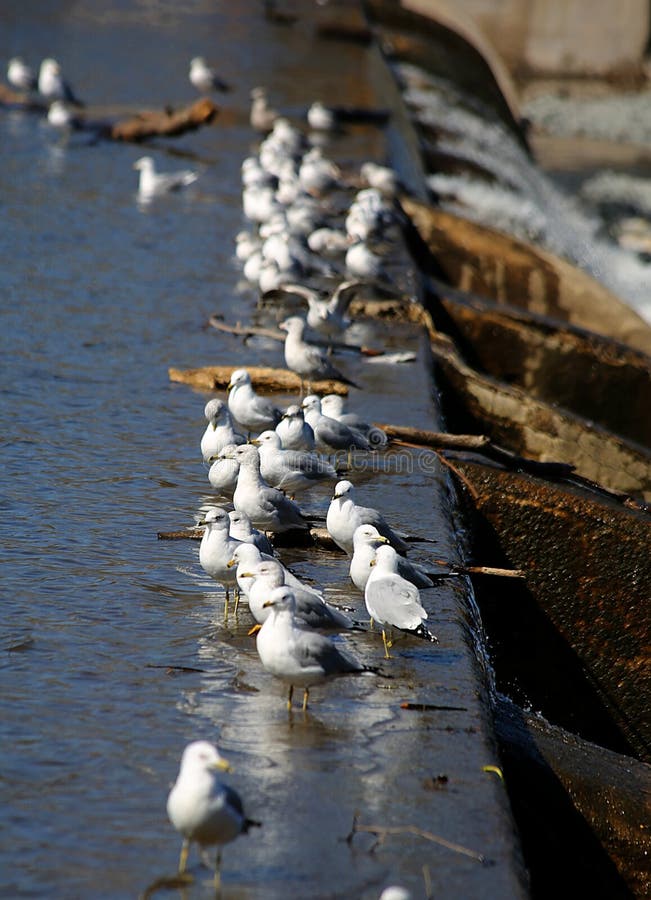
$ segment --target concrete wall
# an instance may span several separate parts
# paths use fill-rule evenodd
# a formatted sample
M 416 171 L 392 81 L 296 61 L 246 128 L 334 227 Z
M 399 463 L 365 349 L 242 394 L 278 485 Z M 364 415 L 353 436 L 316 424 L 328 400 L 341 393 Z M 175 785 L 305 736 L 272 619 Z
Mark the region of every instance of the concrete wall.
M 616 4 L 610 0 L 455 0 L 450 6 L 472 17 L 512 71 L 526 71 L 541 75 L 605 75 L 635 70 L 639 67 L 649 38 L 650 20 L 650 0 L 620 0 Z

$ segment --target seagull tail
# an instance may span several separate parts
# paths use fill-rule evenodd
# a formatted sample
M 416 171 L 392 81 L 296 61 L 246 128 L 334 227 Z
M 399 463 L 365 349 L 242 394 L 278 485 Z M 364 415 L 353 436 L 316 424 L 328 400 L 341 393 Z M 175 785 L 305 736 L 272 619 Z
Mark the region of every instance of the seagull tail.
M 411 632 L 418 637 L 429 641 L 433 643 L 439 643 L 438 637 L 428 630 L 422 622 L 418 627 Z

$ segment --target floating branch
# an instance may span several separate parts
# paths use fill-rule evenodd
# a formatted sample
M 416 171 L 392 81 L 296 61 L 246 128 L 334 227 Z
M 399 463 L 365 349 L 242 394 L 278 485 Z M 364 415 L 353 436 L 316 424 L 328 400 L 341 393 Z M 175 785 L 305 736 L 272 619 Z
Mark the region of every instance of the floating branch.
M 166 109 L 161 112 L 157 111 L 143 112 L 124 120 L 118 122 L 111 126 L 108 135 L 112 140 L 130 142 L 140 142 L 152 137 L 167 136 L 176 136 L 199 128 L 212 122 L 218 113 L 218 107 L 208 98 L 201 98 L 190 105 L 177 110 Z
M 226 391 L 232 373 L 236 367 L 232 366 L 206 366 L 206 367 L 187 369 L 169 368 L 169 377 L 171 381 L 188 384 L 198 389 Z M 268 367 L 255 367 L 247 366 L 254 387 L 262 391 L 286 393 L 298 393 L 301 389 L 301 381 L 298 375 L 286 369 L 279 369 Z M 333 393 L 343 395 L 348 394 L 348 388 L 340 382 L 333 380 L 324 380 L 311 382 L 314 393 L 321 394 Z
M 235 335 L 264 337 L 281 342 L 285 341 L 286 333 L 280 330 L 250 325 L 242 325 L 238 322 L 234 325 L 228 325 L 213 314 L 208 321 L 209 325 L 219 331 Z M 327 348 L 331 348 L 335 350 L 348 351 L 367 356 L 383 356 L 383 351 L 358 345 L 339 342 L 329 342 L 311 338 L 311 343 Z
M 21 92 L 17 92 L 3 84 L 0 84 L 0 104 L 18 109 L 42 113 L 47 113 L 48 106 L 42 101 Z
M 492 861 L 487 859 L 484 855 L 427 831 L 421 829 L 414 825 L 388 827 L 376 825 L 365 825 L 359 824 L 357 815 L 355 815 L 350 833 L 346 837 L 346 841 L 350 846 L 356 833 L 367 833 L 376 836 L 376 841 L 369 852 L 373 852 L 387 837 L 395 835 L 411 834 L 440 845 L 446 848 L 475 860 L 485 865 L 491 865 Z

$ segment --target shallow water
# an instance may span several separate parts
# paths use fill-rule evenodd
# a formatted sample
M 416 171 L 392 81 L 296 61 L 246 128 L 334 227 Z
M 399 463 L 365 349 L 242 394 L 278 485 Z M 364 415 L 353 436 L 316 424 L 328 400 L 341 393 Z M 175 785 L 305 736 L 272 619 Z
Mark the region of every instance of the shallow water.
M 199 452 L 205 395 L 168 381 L 168 366 L 281 362 L 278 345 L 259 341 L 246 346 L 203 326 L 212 313 L 249 320 L 255 298 L 239 288 L 232 238 L 242 226 L 239 169 L 254 140 L 246 120 L 249 88 L 264 83 L 282 108 L 295 113 L 315 97 L 339 103 L 342 80 L 359 102 L 367 102 L 365 53 L 359 47 L 319 43 L 317 67 L 311 32 L 300 23 L 290 30 L 263 22 L 258 4 L 107 3 L 59 4 L 56 13 L 36 1 L 0 11 L 0 59 L 20 53 L 33 63 L 48 54 L 60 58 L 77 91 L 100 112 L 192 100 L 186 77 L 188 59 L 199 52 L 220 62 L 220 74 L 235 86 L 216 125 L 153 149 L 161 167 L 199 166 L 202 176 L 186 193 L 139 207 L 132 164 L 144 151 L 136 146 L 89 142 L 78 134 L 64 141 L 33 114 L 0 112 L 1 318 L 3 421 L 2 547 L 5 551 L 1 672 L 3 737 L 2 820 L 8 838 L 0 883 L 0 897 L 95 898 L 135 897 L 158 877 L 174 873 L 180 841 L 165 817 L 165 797 L 185 742 L 201 736 L 218 741 L 235 766 L 234 782 L 264 829 L 224 852 L 228 897 L 376 897 L 387 880 L 399 878 L 421 893 L 423 859 L 432 861 L 432 875 L 448 896 L 508 896 L 509 866 L 487 869 L 438 847 L 433 853 L 404 836 L 376 857 L 342 844 L 357 808 L 375 822 L 417 822 L 505 863 L 509 852 L 493 819 L 477 815 L 470 831 L 461 793 L 482 797 L 488 751 L 463 737 L 481 729 L 475 712 L 413 718 L 398 711 L 396 694 L 458 706 L 475 684 L 465 656 L 453 639 L 460 593 L 453 584 L 437 593 L 432 626 L 442 640 L 436 655 L 416 643 L 406 644 L 395 666 L 395 685 L 345 679 L 322 691 L 309 718 L 285 715 L 282 688 L 269 683 L 259 667 L 245 616 L 223 623 L 221 590 L 202 573 L 195 542 L 158 542 L 157 532 L 190 526 L 210 490 Z M 365 503 L 382 507 L 397 526 L 425 531 L 450 553 L 433 501 L 443 479 L 428 462 L 411 474 L 373 472 L 358 476 Z M 436 411 L 422 382 L 424 347 L 414 330 L 393 329 L 387 345 L 417 350 L 422 366 L 388 380 L 381 366 L 364 370 L 364 387 L 379 402 L 373 413 L 389 421 L 433 427 Z M 294 552 L 284 557 L 299 573 L 320 582 L 334 601 L 358 605 L 339 554 Z M 376 131 L 361 129 L 336 142 L 338 159 L 383 159 L 384 143 Z M 377 662 L 377 643 L 364 634 L 341 639 L 367 662 Z M 423 792 L 423 775 L 444 771 L 454 762 L 450 790 Z M 209 874 L 192 863 L 198 884 L 173 896 L 210 897 Z M 308 506 L 323 516 L 329 492 L 319 488 Z

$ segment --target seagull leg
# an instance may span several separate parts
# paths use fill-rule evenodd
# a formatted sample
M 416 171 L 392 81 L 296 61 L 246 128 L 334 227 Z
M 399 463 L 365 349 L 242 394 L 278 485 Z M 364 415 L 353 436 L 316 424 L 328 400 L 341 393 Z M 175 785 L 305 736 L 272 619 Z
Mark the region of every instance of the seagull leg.
M 190 840 L 186 838 L 183 839 L 179 861 L 178 872 L 183 873 L 185 872 L 190 846 Z
M 216 859 L 214 881 L 214 887 L 216 896 L 221 896 L 221 849 L 218 849 L 216 855 Z
M 255 625 L 251 627 L 249 631 L 247 632 L 247 636 L 251 636 L 255 634 L 260 630 L 262 626 L 258 623 L 255 624 Z
M 309 694 L 309 687 L 304 687 L 304 691 L 303 701 L 302 708 L 304 714 L 307 710 Z
M 391 646 L 391 642 L 387 642 L 386 634 L 384 629 L 382 629 L 382 637 L 384 646 L 385 654 L 385 658 L 388 659 L 392 658 L 389 652 L 389 647 Z
M 229 603 L 230 596 L 228 587 L 225 588 L 224 612 L 224 620 L 228 619 Z
M 240 599 L 240 595 L 239 586 L 236 586 L 234 589 L 235 602 L 234 609 L 234 615 L 237 616 L 237 613 Z
M 293 686 L 294 685 L 290 685 L 288 695 L 287 704 L 287 708 L 290 712 L 292 708 Z

